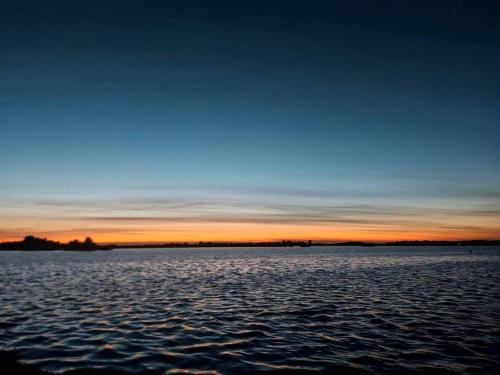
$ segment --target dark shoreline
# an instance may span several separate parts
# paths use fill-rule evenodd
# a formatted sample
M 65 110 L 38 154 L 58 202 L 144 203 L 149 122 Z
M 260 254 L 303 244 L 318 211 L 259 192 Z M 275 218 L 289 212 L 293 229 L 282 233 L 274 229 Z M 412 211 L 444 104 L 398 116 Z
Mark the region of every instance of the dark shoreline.
M 54 241 L 28 236 L 22 241 L 0 243 L 0 250 L 23 251 L 51 251 L 58 250 L 82 252 L 110 250 L 115 249 L 167 248 L 209 248 L 222 247 L 226 248 L 237 247 L 320 247 L 333 246 L 344 247 L 348 246 L 357 247 L 376 247 L 387 246 L 391 247 L 406 246 L 425 246 L 429 247 L 436 246 L 500 246 L 500 240 L 477 240 L 455 241 L 394 241 L 381 243 L 352 241 L 331 243 L 327 242 L 297 241 L 286 240 L 282 241 L 260 242 L 206 242 L 202 241 L 194 243 L 185 242 L 181 243 L 175 242 L 147 244 L 111 244 L 101 245 L 94 243 L 89 237 L 85 242 L 73 241 L 66 244 Z
M 151 244 L 116 244 L 110 245 L 114 249 L 139 248 L 194 248 L 227 247 L 330 247 L 334 246 L 343 247 L 347 246 L 358 247 L 378 247 L 389 246 L 393 247 L 404 246 L 500 246 L 500 240 L 469 240 L 465 241 L 397 241 L 381 243 L 361 242 L 342 242 L 338 243 L 318 242 L 287 241 L 271 242 L 210 242 L 188 243 L 173 243 Z
M 38 238 L 29 234 L 21 241 L 4 242 L 0 244 L 0 250 L 10 250 L 33 251 L 52 251 L 56 250 L 77 251 L 84 251 L 111 250 L 114 245 L 97 245 L 89 236 L 82 243 L 78 240 L 69 241 L 68 243 L 63 243 L 56 241 L 48 240 L 44 238 Z

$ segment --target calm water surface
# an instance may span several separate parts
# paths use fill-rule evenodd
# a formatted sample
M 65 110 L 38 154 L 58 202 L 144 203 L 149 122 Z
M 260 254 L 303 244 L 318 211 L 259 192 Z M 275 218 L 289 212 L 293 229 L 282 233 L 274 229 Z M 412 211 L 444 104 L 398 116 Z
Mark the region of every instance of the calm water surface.
M 73 372 L 78 369 L 88 369 L 90 373 L 210 373 L 233 374 L 261 372 L 270 373 L 438 373 L 479 374 L 500 372 L 500 248 L 382 248 L 178 249 L 116 250 L 109 252 L 76 253 L 66 252 L 0 252 L 0 349 L 15 350 L 24 362 L 51 372 Z

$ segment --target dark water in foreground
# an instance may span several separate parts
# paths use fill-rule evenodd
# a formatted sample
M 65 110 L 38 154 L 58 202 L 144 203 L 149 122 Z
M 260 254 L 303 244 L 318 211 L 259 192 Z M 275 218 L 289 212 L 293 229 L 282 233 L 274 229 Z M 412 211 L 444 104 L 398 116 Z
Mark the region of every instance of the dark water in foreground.
M 275 249 L 147 249 L 89 253 L 53 252 L 0 252 L 0 349 L 15 350 L 23 361 L 48 371 L 58 372 L 84 368 L 150 373 L 206 373 L 237 374 L 246 372 L 287 373 L 321 372 L 330 373 L 370 372 L 377 373 L 443 373 L 478 374 L 499 372 L 500 358 L 500 249 L 496 248 L 336 248 Z

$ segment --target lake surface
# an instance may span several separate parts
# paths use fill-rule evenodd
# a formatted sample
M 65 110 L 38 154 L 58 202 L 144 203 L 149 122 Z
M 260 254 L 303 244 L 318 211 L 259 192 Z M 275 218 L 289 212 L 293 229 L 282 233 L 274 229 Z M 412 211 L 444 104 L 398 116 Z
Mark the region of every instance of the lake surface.
M 321 248 L 146 249 L 115 250 L 110 252 L 0 252 L 0 349 L 16 351 L 23 362 L 51 372 L 71 372 L 77 369 L 90 369 L 89 373 L 208 373 L 235 374 L 261 372 L 286 374 L 319 373 L 410 373 L 471 374 L 498 373 L 500 360 L 500 249 L 471 247 L 394 247 L 356 248 L 325 247 Z

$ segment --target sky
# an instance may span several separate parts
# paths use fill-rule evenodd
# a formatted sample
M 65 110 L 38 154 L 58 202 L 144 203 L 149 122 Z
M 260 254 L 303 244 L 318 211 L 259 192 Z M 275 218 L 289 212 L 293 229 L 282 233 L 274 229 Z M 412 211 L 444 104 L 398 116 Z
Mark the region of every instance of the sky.
M 317 241 L 447 239 L 500 238 L 500 3 L 496 1 L 168 1 L 46 1 L 0 0 L 0 241 L 15 240 L 30 234 L 64 241 L 89 236 L 100 242 L 243 241 L 302 239 Z

